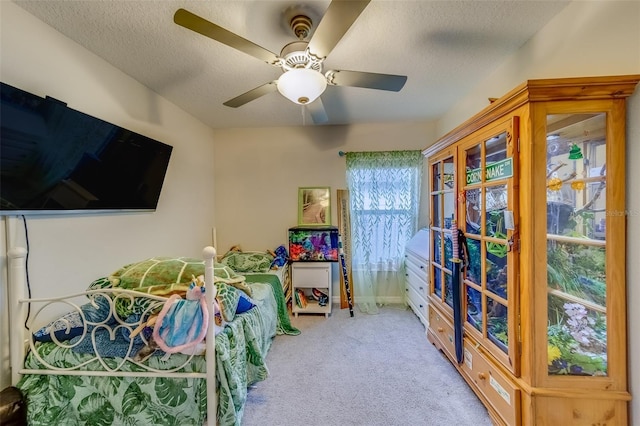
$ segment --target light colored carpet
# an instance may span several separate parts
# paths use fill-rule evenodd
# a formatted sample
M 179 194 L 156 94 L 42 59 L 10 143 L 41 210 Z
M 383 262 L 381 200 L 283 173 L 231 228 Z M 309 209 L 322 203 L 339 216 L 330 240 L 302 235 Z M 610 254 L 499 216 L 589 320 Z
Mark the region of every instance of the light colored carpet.
M 478 426 L 490 426 L 491 422 L 484 407 L 449 361 L 427 340 L 424 327 L 413 313 L 403 306 L 383 307 L 378 315 L 367 315 L 354 310 L 354 317 L 350 317 L 348 309 L 339 309 L 335 304 L 330 318 L 318 315 L 301 315 L 297 318 L 292 317 L 292 324 L 302 331 L 299 336 L 276 336 L 266 360 L 271 377 L 249 389 L 242 426 L 393 426 L 397 425 Z

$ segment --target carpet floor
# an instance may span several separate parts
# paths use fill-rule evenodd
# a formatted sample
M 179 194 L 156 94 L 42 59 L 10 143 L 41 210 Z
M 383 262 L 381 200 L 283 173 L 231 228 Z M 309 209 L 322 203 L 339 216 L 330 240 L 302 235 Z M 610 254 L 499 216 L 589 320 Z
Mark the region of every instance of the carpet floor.
M 291 319 L 293 325 L 302 331 L 298 336 L 276 336 L 266 360 L 270 376 L 265 381 L 257 383 L 249 389 L 242 426 L 398 426 L 403 425 L 472 426 L 488 426 L 492 424 L 485 408 L 450 362 L 427 340 L 424 327 L 410 309 L 400 306 L 383 306 L 377 315 L 363 314 L 354 308 L 354 317 L 350 317 L 348 309 L 340 309 L 334 304 L 332 315 L 327 319 L 322 315 L 302 315 Z

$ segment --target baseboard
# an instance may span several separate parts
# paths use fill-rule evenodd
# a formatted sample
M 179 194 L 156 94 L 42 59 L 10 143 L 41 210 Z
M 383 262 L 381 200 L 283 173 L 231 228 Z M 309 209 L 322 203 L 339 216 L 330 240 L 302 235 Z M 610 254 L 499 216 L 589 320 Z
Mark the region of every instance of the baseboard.
M 406 300 L 405 300 L 404 296 L 387 296 L 385 297 L 381 297 L 377 299 L 377 303 L 382 304 L 406 304 Z M 332 303 L 336 304 L 340 304 L 340 296 L 333 295 L 332 299 Z M 353 302 L 354 306 L 357 302 L 357 297 Z

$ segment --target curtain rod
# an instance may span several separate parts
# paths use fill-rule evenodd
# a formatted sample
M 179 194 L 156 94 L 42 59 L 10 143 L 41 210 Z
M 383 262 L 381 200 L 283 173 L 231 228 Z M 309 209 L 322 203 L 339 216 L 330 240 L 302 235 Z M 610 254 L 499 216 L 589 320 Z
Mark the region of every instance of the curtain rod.
M 348 152 L 340 151 L 339 150 L 338 154 L 341 158 L 342 157 L 346 155 L 347 153 Z

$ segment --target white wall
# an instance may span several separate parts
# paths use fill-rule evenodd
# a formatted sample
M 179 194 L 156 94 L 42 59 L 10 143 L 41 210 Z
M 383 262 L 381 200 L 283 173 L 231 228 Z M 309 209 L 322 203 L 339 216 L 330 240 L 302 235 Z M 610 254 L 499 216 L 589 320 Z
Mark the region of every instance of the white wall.
M 339 156 L 338 152 L 399 150 L 412 149 L 421 150 L 435 134 L 433 125 L 422 123 L 388 123 L 384 124 L 364 124 L 349 126 L 326 126 L 281 128 L 215 129 L 215 173 L 217 242 L 221 253 L 238 243 L 244 250 L 257 250 L 272 249 L 287 242 L 287 229 L 297 225 L 298 187 L 327 186 L 331 188 L 331 217 L 333 225 L 337 225 L 336 189 L 346 189 L 346 169 L 345 158 Z M 426 198 L 423 204 L 426 209 Z
M 346 169 L 345 158 L 339 156 L 339 152 L 399 150 L 422 149 L 429 140 L 435 137 L 435 125 L 423 123 L 387 123 L 383 124 L 364 124 L 349 126 L 318 126 L 287 128 L 219 129 L 215 133 L 216 234 L 219 252 L 223 253 L 233 245 L 239 244 L 243 250 L 258 250 L 273 249 L 282 244 L 287 245 L 288 229 L 297 225 L 298 187 L 327 186 L 331 187 L 331 217 L 333 225 L 337 225 L 336 189 L 346 189 Z M 339 297 L 339 272 L 337 262 L 332 271 L 334 300 Z M 422 201 L 420 226 L 426 226 L 428 215 L 426 196 Z
M 213 133 L 211 129 L 184 112 L 10 2 L 2 1 L 0 5 L 1 51 L 0 77 L 2 81 L 41 96 L 48 95 L 68 103 L 70 107 L 161 141 L 174 147 L 157 210 L 153 213 L 79 216 L 31 217 L 27 220 L 30 242 L 30 279 L 35 294 L 44 296 L 84 290 L 92 280 L 108 274 L 126 263 L 156 255 L 175 255 L 200 257 L 202 248 L 211 243 L 211 231 L 214 221 Z M 6 222 L 12 224 L 8 237 L 10 244 L 23 244 L 24 236 L 22 221 L 2 218 L 0 225 L 1 256 L 0 297 L 2 356 L 1 360 L 0 389 L 9 384 L 7 361 L 6 248 L 4 243 Z
M 528 79 L 609 75 L 640 74 L 640 1 L 577 1 L 572 3 L 507 61 L 499 66 L 493 74 L 480 84 L 463 100 L 448 112 L 439 123 L 439 134 L 444 134 L 483 108 L 488 97 L 498 97 Z M 630 391 L 634 397 L 631 404 L 631 425 L 640 425 L 640 335 L 640 279 L 640 196 L 638 184 L 640 178 L 640 86 L 627 103 L 627 192 L 627 263 L 629 366 Z

